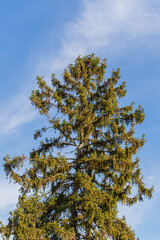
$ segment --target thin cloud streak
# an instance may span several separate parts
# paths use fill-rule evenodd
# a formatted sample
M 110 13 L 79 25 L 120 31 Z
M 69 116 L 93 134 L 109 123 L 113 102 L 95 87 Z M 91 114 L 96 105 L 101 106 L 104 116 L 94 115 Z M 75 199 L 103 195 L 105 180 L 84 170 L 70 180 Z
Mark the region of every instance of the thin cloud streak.
M 27 96 L 27 94 L 21 93 L 20 94 L 10 99 L 7 103 L 5 102 L 0 108 L 1 115 L 0 118 L 0 137 L 2 137 L 5 135 L 7 135 L 15 133 L 19 127 L 26 123 L 30 122 L 35 118 L 36 114 L 36 113 L 32 108 Z

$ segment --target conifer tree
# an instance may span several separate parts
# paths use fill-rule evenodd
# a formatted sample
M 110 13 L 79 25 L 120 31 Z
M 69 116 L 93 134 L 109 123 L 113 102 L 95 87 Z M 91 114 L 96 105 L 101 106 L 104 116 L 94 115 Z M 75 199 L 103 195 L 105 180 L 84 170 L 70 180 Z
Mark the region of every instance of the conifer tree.
M 53 73 L 50 87 L 43 78 L 37 76 L 38 90 L 33 91 L 30 98 L 33 105 L 39 110 L 40 114 L 47 117 L 49 125 L 35 132 L 34 139 L 39 138 L 49 130 L 51 137 L 41 142 L 39 148 L 32 151 L 29 158 L 25 156 L 20 156 L 11 158 L 7 155 L 4 159 L 4 168 L 7 176 L 21 186 L 19 199 L 17 207 L 11 215 L 7 226 L 1 225 L 1 232 L 5 240 L 12 234 L 16 240 L 27 239 L 82 240 L 135 240 L 135 234 L 127 224 L 124 218 L 118 218 L 118 204 L 124 204 L 130 206 L 147 197 L 151 199 L 153 188 L 146 189 L 139 165 L 138 151 L 142 148 L 145 142 L 145 136 L 139 138 L 135 136 L 135 126 L 142 123 L 144 119 L 144 110 L 140 105 L 135 109 L 133 104 L 126 106 L 120 106 L 120 101 L 126 94 L 126 82 L 120 82 L 120 69 L 112 71 L 111 77 L 106 78 L 106 59 L 102 61 L 93 54 L 84 57 L 80 56 L 64 70 L 63 78 L 60 82 Z M 28 159 L 29 167 L 22 175 L 18 171 Z M 134 193 L 131 191 L 134 186 Z

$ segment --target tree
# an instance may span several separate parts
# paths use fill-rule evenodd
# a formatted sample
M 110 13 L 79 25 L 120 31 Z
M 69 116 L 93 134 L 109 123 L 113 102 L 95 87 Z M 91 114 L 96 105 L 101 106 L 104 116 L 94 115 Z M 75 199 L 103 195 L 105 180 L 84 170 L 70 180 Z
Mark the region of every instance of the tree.
M 36 131 L 34 135 L 35 139 L 42 136 L 49 128 L 52 132 L 50 137 L 42 141 L 38 149 L 33 149 L 29 158 L 24 156 L 11 158 L 7 155 L 4 159 L 4 168 L 7 176 L 15 182 L 20 184 L 21 188 L 21 192 L 17 207 L 10 217 L 8 225 L 0 228 L 5 238 L 11 234 L 17 239 L 33 239 L 78 240 L 82 239 L 91 240 L 101 240 L 105 239 L 120 240 L 131 240 L 135 239 L 135 234 L 127 224 L 124 218 L 120 219 L 118 216 L 118 210 L 117 206 L 119 203 L 131 206 L 147 197 L 151 199 L 153 188 L 148 189 L 145 186 L 139 165 L 139 159 L 137 155 L 138 150 L 141 149 L 145 142 L 145 136 L 139 138 L 135 136 L 135 126 L 142 123 L 144 119 L 144 109 L 140 106 L 135 110 L 133 105 L 120 107 L 120 99 L 126 95 L 126 87 L 125 82 L 119 83 L 120 79 L 120 69 L 113 70 L 110 78 L 105 79 L 106 64 L 106 60 L 101 61 L 93 54 L 83 57 L 80 56 L 76 59 L 74 64 L 70 64 L 64 71 L 63 76 L 63 80 L 59 81 L 53 73 L 52 78 L 51 86 L 47 85 L 43 78 L 37 76 L 38 90 L 33 91 L 30 98 L 33 105 L 39 110 L 40 114 L 47 117 L 50 126 L 48 126 Z M 18 171 L 27 159 L 29 162 L 29 167 L 23 174 L 19 174 Z M 137 192 L 133 194 L 132 189 L 134 185 Z M 70 153 L 62 154 L 63 149 Z M 57 149 L 62 153 L 57 153 Z M 35 205 L 35 211 L 32 210 Z

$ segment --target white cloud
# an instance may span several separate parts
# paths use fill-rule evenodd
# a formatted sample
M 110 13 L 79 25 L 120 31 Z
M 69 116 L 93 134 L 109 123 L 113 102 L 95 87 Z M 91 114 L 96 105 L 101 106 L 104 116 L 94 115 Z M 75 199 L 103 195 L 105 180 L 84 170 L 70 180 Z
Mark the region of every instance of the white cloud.
M 1 220 L 3 224 L 7 224 L 8 222 L 7 217 L 9 217 L 9 212 L 14 210 L 17 202 L 18 202 L 18 195 L 19 197 L 18 186 L 15 184 L 11 183 L 9 184 L 7 180 L 1 179 L 0 180 L 0 189 L 1 193 L 0 202 L 0 222 Z M 1 237 L 0 237 L 1 240 L 3 238 Z
M 38 69 L 42 72 L 57 72 L 61 71 L 80 54 L 83 55 L 85 54 L 99 51 L 106 55 L 109 51 L 112 55 L 123 54 L 127 54 L 126 52 L 140 44 L 141 47 L 147 47 L 153 50 L 157 50 L 160 33 L 160 17 L 159 13 L 160 9 L 160 2 L 156 0 L 152 0 L 152 4 L 145 0 L 116 0 L 112 1 L 106 0 L 83 0 L 83 8 L 74 20 L 68 22 L 60 40 L 59 43 L 61 45 L 60 50 L 57 54 L 51 52 L 39 57 Z
M 18 197 L 19 193 L 18 195 L 18 186 L 15 184 L 11 183 L 9 184 L 7 180 L 1 179 L 0 182 L 1 197 L 0 198 L 0 212 L 3 213 L 7 208 L 16 204 Z
M 16 96 L 12 97 L 8 101 L 3 103 L 0 108 L 1 115 L 0 116 L 0 136 L 2 137 L 9 134 L 15 133 L 20 126 L 31 121 L 35 118 L 36 114 L 35 110 L 32 109 L 30 102 L 26 93 L 22 92 Z
M 83 12 L 77 18 L 75 22 L 68 24 L 67 29 L 67 33 L 69 33 L 69 38 L 71 41 L 71 45 L 75 42 L 82 42 L 84 48 L 88 50 L 93 47 L 93 49 L 98 48 L 102 48 L 104 45 L 108 48 L 112 47 L 112 51 L 117 41 L 118 45 L 122 45 L 129 40 L 141 39 L 145 40 L 144 37 L 154 34 L 160 34 L 159 24 L 160 22 L 160 17 L 158 7 L 160 11 L 160 2 L 155 9 L 151 9 L 149 4 L 147 0 L 120 0 L 108 1 L 104 0 L 94 1 L 90 1 L 84 0 L 85 7 Z M 154 6 L 154 0 L 151 5 Z

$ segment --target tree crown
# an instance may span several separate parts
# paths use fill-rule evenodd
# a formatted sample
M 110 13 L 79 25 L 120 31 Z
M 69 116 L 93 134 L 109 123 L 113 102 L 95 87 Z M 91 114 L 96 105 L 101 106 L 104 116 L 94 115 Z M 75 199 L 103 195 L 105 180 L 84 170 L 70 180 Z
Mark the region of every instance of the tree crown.
M 84 239 L 88 240 L 97 239 L 130 240 L 135 239 L 135 234 L 127 225 L 124 218 L 119 220 L 118 215 L 117 204 L 120 203 L 131 206 L 138 201 L 142 201 L 145 197 L 152 198 L 153 187 L 149 189 L 145 187 L 139 166 L 139 160 L 137 156 L 138 149 L 141 149 L 145 142 L 145 137 L 135 137 L 135 125 L 143 123 L 144 117 L 144 110 L 140 105 L 134 110 L 133 103 L 128 106 L 120 107 L 119 100 L 126 95 L 126 82 L 119 83 L 120 79 L 120 69 L 113 70 L 111 77 L 106 79 L 106 60 L 100 61 L 100 59 L 93 54 L 83 57 L 80 56 L 76 59 L 74 64 L 70 64 L 64 71 L 63 76 L 63 80 L 59 81 L 53 73 L 52 78 L 51 86 L 47 85 L 43 78 L 37 76 L 38 90 L 33 90 L 30 98 L 32 103 L 39 111 L 41 115 L 45 115 L 48 119 L 50 125 L 36 131 L 34 135 L 35 139 L 42 136 L 48 129 L 52 129 L 54 133 L 53 137 L 47 139 L 40 144 L 39 148 L 32 151 L 29 158 L 24 156 L 11 158 L 6 155 L 4 166 L 7 176 L 17 182 L 21 185 L 21 192 L 19 205 L 10 219 L 11 223 L 10 231 L 19 239 L 16 226 L 21 223 L 22 215 L 17 209 L 32 205 L 36 198 L 39 204 L 38 207 L 42 210 L 36 219 L 36 228 L 39 229 L 35 234 L 41 234 L 41 239 Z M 23 175 L 18 174 L 16 170 L 20 168 L 27 158 L 30 163 L 30 168 L 25 171 Z M 61 154 L 55 155 L 56 147 L 60 152 L 63 148 L 72 150 L 71 156 Z M 26 210 L 24 215 L 29 214 L 33 217 L 31 207 Z M 26 198 L 32 190 L 34 197 L 28 199 Z M 136 186 L 137 192 L 132 194 L 132 186 Z M 23 239 L 29 239 L 26 234 L 23 229 Z M 22 221 L 24 225 L 29 224 Z M 31 230 L 34 224 L 31 224 Z

